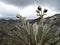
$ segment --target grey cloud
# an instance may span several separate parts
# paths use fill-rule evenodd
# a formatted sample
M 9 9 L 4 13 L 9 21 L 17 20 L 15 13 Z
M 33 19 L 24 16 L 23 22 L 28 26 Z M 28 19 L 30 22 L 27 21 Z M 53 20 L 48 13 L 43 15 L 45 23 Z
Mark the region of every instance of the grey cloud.
M 56 7 L 59 11 L 60 9 L 59 10 L 60 6 L 60 0 L 0 0 L 6 3 L 11 4 L 17 6 L 25 6 L 33 4 L 37 4 L 46 5 L 52 7 Z
M 44 5 L 50 6 L 51 7 L 55 7 L 56 9 L 56 10 L 60 11 L 60 0 L 47 0 L 43 1 Z M 44 4 L 44 2 L 45 2 L 45 3 Z
M 1 9 L 0 11 L 0 15 L 1 15 L 0 19 L 3 18 L 3 19 L 6 18 L 12 18 L 13 20 L 13 17 L 16 18 L 16 13 L 12 12 L 14 13 Z
M 1 1 L 8 4 L 14 5 L 20 7 L 26 6 L 30 5 L 35 4 L 39 5 L 40 4 L 45 6 L 54 7 L 57 9 L 54 9 L 60 12 L 60 0 L 0 0 Z M 14 16 L 13 15 L 15 16 L 15 14 L 7 13 L 3 13 L 3 15 L 6 15 L 9 16 L 7 15 L 12 16 L 10 15 Z
M 32 0 L 0 0 L 6 3 L 15 5 L 16 6 L 26 6 L 33 3 Z

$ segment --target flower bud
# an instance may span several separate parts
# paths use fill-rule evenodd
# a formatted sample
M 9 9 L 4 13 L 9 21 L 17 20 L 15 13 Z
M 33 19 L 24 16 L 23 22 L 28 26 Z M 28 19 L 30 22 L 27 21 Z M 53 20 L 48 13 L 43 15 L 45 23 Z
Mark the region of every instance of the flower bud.
M 25 19 L 25 17 L 24 17 L 19 14 L 18 13 L 16 17 L 21 19 Z
M 39 10 L 36 10 L 37 13 L 39 13 Z
M 19 18 L 20 16 L 18 13 L 16 17 Z
M 45 13 L 49 10 L 46 9 L 44 9 L 44 13 Z
M 41 11 L 41 7 L 39 6 L 38 5 L 38 10 Z

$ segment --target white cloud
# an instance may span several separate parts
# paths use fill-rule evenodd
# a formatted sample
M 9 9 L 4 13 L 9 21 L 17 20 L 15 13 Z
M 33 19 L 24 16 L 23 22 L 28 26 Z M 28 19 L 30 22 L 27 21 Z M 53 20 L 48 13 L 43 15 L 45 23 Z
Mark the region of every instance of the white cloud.
M 36 6 L 30 5 L 28 6 L 27 6 L 22 9 L 21 9 L 19 13 L 23 16 L 27 17 L 28 18 L 35 18 L 36 16 L 36 11 L 35 13 L 36 9 Z
M 27 18 L 27 19 L 36 18 L 37 18 L 36 14 L 36 10 L 38 6 L 36 5 L 31 5 L 23 7 L 23 10 L 20 6 L 20 8 L 13 5 L 6 4 L 2 2 L 0 2 L 0 18 L 5 17 L 16 17 L 16 14 L 19 13 L 23 16 Z M 47 16 L 45 16 L 45 17 L 53 15 L 59 12 L 57 11 L 56 11 L 54 7 L 42 6 L 43 8 L 47 8 L 48 9 Z
M 2 2 L 0 2 L 0 8 L 1 8 L 7 11 L 14 12 L 18 11 L 18 8 L 15 6 L 6 4 Z
M 21 9 L 19 13 L 24 16 L 28 18 L 28 19 L 31 18 L 29 19 L 33 18 L 37 18 L 36 13 L 36 12 L 38 5 L 30 5 L 28 6 L 27 6 L 22 9 Z M 59 13 L 59 11 L 56 11 L 54 7 L 44 6 L 42 6 L 42 10 L 44 10 L 44 8 L 48 9 L 48 12 L 46 13 L 47 15 L 43 17 L 53 16 L 52 15 Z
M 48 11 L 46 14 L 48 15 L 44 17 L 52 16 L 56 14 L 60 13 L 59 11 L 57 11 L 55 7 L 44 6 L 42 7 L 48 9 Z
M 17 11 L 18 13 L 19 8 L 15 6 L 6 4 L 2 2 L 0 2 L 0 13 L 2 16 L 3 17 L 15 16 L 16 16 Z M 1 17 L 1 16 L 0 15 L 0 17 Z

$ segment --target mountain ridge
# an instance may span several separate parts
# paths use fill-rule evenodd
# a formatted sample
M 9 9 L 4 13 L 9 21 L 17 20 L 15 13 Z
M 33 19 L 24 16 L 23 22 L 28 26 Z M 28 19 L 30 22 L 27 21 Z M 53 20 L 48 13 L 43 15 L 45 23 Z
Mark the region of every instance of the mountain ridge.
M 0 22 L 10 22 L 12 23 L 15 22 L 13 23 L 17 22 L 15 23 L 19 22 L 19 19 L 7 19 L 9 20 L 4 19 L 0 19 Z M 31 19 L 25 20 L 28 22 L 33 24 L 34 23 L 39 21 L 40 19 L 40 17 L 36 18 L 38 19 Z M 57 20 L 60 24 L 60 14 L 56 14 L 50 17 L 48 17 L 46 18 L 48 19 L 52 17 L 55 16 L 57 17 Z

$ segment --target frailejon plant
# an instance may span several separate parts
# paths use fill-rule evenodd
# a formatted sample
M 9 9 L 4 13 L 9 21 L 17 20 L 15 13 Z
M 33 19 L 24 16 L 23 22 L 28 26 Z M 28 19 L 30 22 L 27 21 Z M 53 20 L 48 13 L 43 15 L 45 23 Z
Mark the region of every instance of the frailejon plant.
M 36 11 L 38 13 L 37 16 L 40 16 L 40 20 L 39 23 L 36 22 L 33 24 L 28 23 L 25 19 L 25 17 L 22 17 L 22 16 L 18 14 L 16 17 L 20 19 L 20 23 L 16 23 L 18 24 L 16 26 L 18 30 L 13 32 L 15 33 L 13 34 L 15 34 L 17 39 L 20 44 L 16 44 L 19 45 L 54 45 L 60 40 L 59 36 L 55 34 L 56 30 L 57 30 L 57 26 L 53 25 L 56 23 L 56 17 L 51 18 L 49 24 L 45 23 L 44 24 L 45 20 L 47 20 L 49 19 L 45 19 L 43 16 L 47 14 L 45 13 L 49 10 L 45 9 L 42 11 L 42 9 L 39 5 Z

